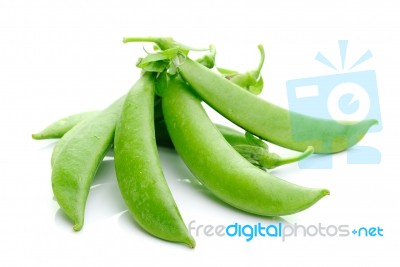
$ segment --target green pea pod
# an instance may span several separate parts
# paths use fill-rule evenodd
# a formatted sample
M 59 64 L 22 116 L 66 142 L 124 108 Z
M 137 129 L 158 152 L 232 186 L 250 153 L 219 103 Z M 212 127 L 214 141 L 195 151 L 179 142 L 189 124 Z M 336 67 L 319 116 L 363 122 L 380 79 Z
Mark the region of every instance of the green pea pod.
M 119 187 L 125 202 L 130 212 L 138 224 L 149 233 L 157 237 L 170 241 L 184 243 L 191 247 L 195 247 L 195 242 L 193 238 L 189 233 L 183 221 L 163 174 L 159 160 L 155 138 L 154 119 L 154 105 L 155 83 L 154 76 L 146 72 L 131 89 L 125 100 L 121 116 L 116 128 L 114 143 L 115 168 L 117 176 Z
M 270 153 L 267 144 L 258 138 L 248 132 L 244 134 L 227 126 L 216 124 L 217 128 L 228 142 L 244 157 L 254 165 L 262 169 L 271 169 L 286 164 L 292 163 L 303 159 L 312 154 L 313 150 L 311 147 L 298 156 L 290 158 L 282 158 L 278 155 L 274 153 Z M 161 104 L 157 101 L 154 102 L 155 108 L 154 107 L 155 116 L 154 120 L 155 126 L 156 142 L 158 146 L 160 146 L 174 149 L 174 147 L 167 130 L 161 111 Z M 47 127 L 45 134 L 41 134 L 41 139 L 60 138 L 67 132 L 81 121 L 74 120 L 75 125 L 74 126 L 71 119 L 69 122 L 69 127 L 62 127 L 62 129 L 58 127 Z M 92 112 L 85 112 L 69 116 L 78 118 L 79 117 L 82 121 L 97 113 L 99 113 L 94 111 Z M 63 124 L 64 118 L 59 121 L 57 121 L 51 124 L 56 125 Z M 55 151 L 53 158 L 58 154 L 59 146 Z
M 296 185 L 280 179 L 254 166 L 242 157 L 223 137 L 209 118 L 201 104 L 201 100 L 188 91 L 190 90 L 184 82 L 172 78 L 162 97 L 163 112 L 169 134 L 178 153 L 190 170 L 212 193 L 225 202 L 237 208 L 247 212 L 265 216 L 280 216 L 298 212 L 311 206 L 323 197 L 329 194 L 329 190 L 307 188 Z
M 313 147 L 309 147 L 302 153 L 296 156 L 287 158 L 283 158 L 277 154 L 269 152 L 268 145 L 264 142 L 251 134 L 247 132 L 244 134 L 227 126 L 215 124 L 218 130 L 223 136 L 226 141 L 243 157 L 255 166 L 263 170 L 273 169 L 279 166 L 296 162 L 304 159 L 310 156 L 314 151 Z M 169 135 L 164 121 L 155 122 L 155 124 L 157 145 L 174 149 L 174 145 Z
M 280 146 L 299 151 L 304 151 L 309 146 L 313 146 L 316 153 L 335 153 L 346 149 L 354 145 L 361 140 L 371 126 L 377 124 L 377 121 L 373 119 L 364 120 L 359 122 L 339 122 L 332 120 L 317 118 L 289 111 L 266 101 L 246 91 L 215 73 L 188 58 L 178 66 L 181 75 L 191 86 L 196 93 L 208 104 L 225 117 L 246 130 L 263 139 Z
M 84 112 L 75 114 L 61 119 L 51 124 L 41 131 L 35 134 L 32 134 L 32 138 L 36 140 L 50 139 L 55 138 L 61 138 L 64 134 L 70 130 L 77 124 L 83 120 L 88 118 L 98 113 L 97 111 L 92 111 L 88 112 Z
M 39 136 L 40 134 L 40 138 L 33 138 L 39 140 L 56 138 L 60 138 L 79 123 L 100 112 L 101 111 L 90 111 L 75 114 L 68 116 L 52 123 L 39 133 L 32 135 Z M 243 133 L 224 125 L 216 124 L 218 130 L 222 133 L 224 137 L 232 146 L 239 145 L 254 145 L 262 147 L 268 151 L 268 145 L 260 139 L 247 132 L 245 136 Z M 173 148 L 173 145 L 167 131 L 162 113 L 161 103 L 156 100 L 154 104 L 155 108 L 155 118 L 156 140 L 158 145 L 166 147 Z M 64 127 L 66 118 L 74 118 L 70 120 L 68 119 L 68 127 Z
M 84 215 L 86 202 L 92 181 L 95 174 L 106 153 L 112 144 L 117 120 L 119 118 L 124 98 L 123 96 L 106 109 L 80 123 L 61 138 L 54 149 L 52 157 L 52 186 L 55 197 L 61 208 L 74 223 L 73 229 L 78 231 L 83 227 L 84 221 Z
M 304 151 L 310 146 L 314 147 L 315 153 L 328 154 L 343 151 L 359 142 L 368 131 L 370 127 L 378 123 L 374 118 L 360 121 L 349 121 L 341 122 L 313 117 L 290 111 L 263 100 L 248 92 L 198 63 L 186 57 L 185 61 L 181 59 L 174 68 L 178 68 L 181 75 L 191 86 L 201 99 L 225 117 L 242 128 L 267 141 L 293 150 Z M 154 42 L 162 49 L 178 48 L 180 44 L 171 38 L 149 38 L 124 38 L 124 42 Z M 183 49 L 187 46 L 182 45 Z
M 216 124 L 216 125 L 218 129 L 224 137 L 232 146 L 243 145 L 247 145 L 259 147 L 268 152 L 268 145 L 260 139 L 251 134 L 251 133 L 247 132 L 244 134 L 232 128 L 222 125 Z

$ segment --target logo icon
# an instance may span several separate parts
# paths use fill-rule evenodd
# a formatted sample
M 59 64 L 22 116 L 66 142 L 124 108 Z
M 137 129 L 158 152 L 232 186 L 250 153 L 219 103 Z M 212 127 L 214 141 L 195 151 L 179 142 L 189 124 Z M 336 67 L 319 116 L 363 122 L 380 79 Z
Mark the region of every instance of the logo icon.
M 326 66 L 334 70 L 339 73 L 330 75 L 310 77 L 298 79 L 288 80 L 286 84 L 287 89 L 288 101 L 290 110 L 312 116 L 339 121 L 357 121 L 367 119 L 377 119 L 380 123 L 370 128 L 369 133 L 381 131 L 382 129 L 376 74 L 375 70 L 353 71 L 353 69 L 373 57 L 372 52 L 368 50 L 360 56 L 358 60 L 347 68 L 346 58 L 348 42 L 347 40 L 339 40 L 339 47 L 341 62 L 341 69 L 332 64 L 321 52 L 317 53 L 315 59 Z M 379 150 L 373 147 L 367 146 L 354 146 L 347 151 L 347 164 L 376 164 L 380 163 L 381 155 Z M 332 168 L 332 155 L 325 155 L 323 156 L 315 156 L 299 162 L 299 168 L 312 168 L 325 169 Z M 293 137 L 296 138 L 296 130 L 294 128 Z

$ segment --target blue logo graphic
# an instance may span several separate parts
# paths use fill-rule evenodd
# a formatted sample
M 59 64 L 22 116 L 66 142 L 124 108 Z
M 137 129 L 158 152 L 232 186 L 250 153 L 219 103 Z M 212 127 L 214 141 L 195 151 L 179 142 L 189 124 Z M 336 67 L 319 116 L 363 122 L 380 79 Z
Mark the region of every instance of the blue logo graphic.
M 376 74 L 374 70 L 359 71 L 355 72 L 351 70 L 366 61 L 372 57 L 372 52 L 368 50 L 354 63 L 348 68 L 346 68 L 347 40 L 339 40 L 339 46 L 341 62 L 341 69 L 335 67 L 322 53 L 318 52 L 315 59 L 326 66 L 340 73 L 331 75 L 311 77 L 286 81 L 288 100 L 290 110 L 312 116 L 341 121 L 357 121 L 367 119 L 377 119 L 380 124 L 372 126 L 369 132 L 379 132 L 382 128 Z M 354 146 L 347 151 L 347 164 L 376 164 L 380 163 L 381 157 L 380 151 L 373 147 L 367 146 Z M 325 169 L 332 168 L 332 155 L 316 155 L 300 162 L 298 167 L 303 168 Z M 297 128 L 293 128 L 293 135 L 294 139 L 301 134 L 296 132 Z

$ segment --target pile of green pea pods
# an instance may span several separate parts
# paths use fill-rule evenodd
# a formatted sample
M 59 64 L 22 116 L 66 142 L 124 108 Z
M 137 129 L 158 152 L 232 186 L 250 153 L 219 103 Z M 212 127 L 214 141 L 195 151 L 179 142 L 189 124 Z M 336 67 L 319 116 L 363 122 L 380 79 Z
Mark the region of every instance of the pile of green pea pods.
M 55 147 L 51 158 L 52 172 L 52 188 L 56 199 L 61 208 L 74 223 L 73 229 L 78 231 L 83 227 L 86 202 L 94 176 L 106 153 L 113 146 L 115 167 L 119 188 L 128 209 L 135 220 L 144 230 L 161 239 L 185 244 L 194 248 L 195 241 L 188 231 L 164 177 L 157 150 L 157 145 L 175 149 L 195 177 L 212 193 L 224 202 L 238 209 L 254 214 L 265 216 L 278 216 L 291 214 L 307 209 L 329 193 L 328 189 L 308 188 L 290 183 L 271 174 L 266 170 L 303 159 L 313 153 L 336 153 L 355 145 L 377 121 L 339 122 L 307 116 L 289 111 L 257 97 L 264 85 L 260 72 L 264 62 L 264 49 L 259 45 L 261 60 L 256 70 L 243 73 L 221 68 L 214 72 L 215 46 L 210 46 L 208 54 L 194 61 L 188 55 L 190 51 L 196 50 L 176 42 L 170 38 L 124 38 L 124 42 L 154 42 L 156 51 L 139 59 L 137 66 L 143 70 L 141 76 L 125 96 L 121 97 L 104 110 L 80 113 L 58 120 L 40 132 L 31 136 L 35 139 L 60 138 Z M 203 101 L 246 132 L 244 133 L 212 122 L 202 106 Z M 268 150 L 268 146 L 263 140 L 300 152 L 298 156 L 284 159 Z M 301 138 L 293 139 L 292 125 L 301 125 Z

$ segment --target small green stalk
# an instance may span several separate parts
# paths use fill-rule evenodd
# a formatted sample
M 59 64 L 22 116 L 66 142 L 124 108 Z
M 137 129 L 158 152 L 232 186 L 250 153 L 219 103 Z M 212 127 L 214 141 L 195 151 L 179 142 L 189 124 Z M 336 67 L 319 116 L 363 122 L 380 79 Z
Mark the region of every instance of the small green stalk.
M 271 153 L 267 150 L 261 147 L 252 145 L 235 145 L 234 148 L 238 152 L 245 158 L 254 165 L 264 170 L 267 169 L 272 169 L 277 167 L 283 165 L 296 162 L 306 158 L 314 152 L 314 147 L 310 146 L 302 153 L 296 156 L 291 157 L 287 158 L 282 158 L 278 155 L 274 153 Z
M 176 74 L 176 69 L 186 57 L 189 51 L 210 51 L 210 54 L 206 55 L 197 61 L 208 68 L 214 68 L 216 51 L 215 46 L 211 45 L 208 49 L 198 49 L 186 46 L 175 41 L 171 38 L 167 37 L 123 37 L 123 43 L 138 42 L 150 42 L 155 44 L 154 50 L 158 52 L 154 53 L 150 53 L 145 57 L 139 59 L 136 65 L 143 70 L 148 72 L 152 72 L 161 73 L 165 71 L 172 75 Z M 157 51 L 160 49 L 162 51 Z
M 296 156 L 291 157 L 283 159 L 279 159 L 279 165 L 278 165 L 275 167 L 280 166 L 285 164 L 289 164 L 292 163 L 297 162 L 306 158 L 310 156 L 314 152 L 314 148 L 311 146 L 309 146 L 303 153 L 299 154 Z M 280 157 L 279 155 L 278 157 Z
M 201 49 L 189 47 L 180 43 L 176 42 L 173 38 L 167 37 L 124 37 L 123 39 L 123 43 L 138 42 L 150 42 L 154 43 L 162 50 L 167 50 L 173 48 L 178 48 L 185 51 L 206 51 L 210 49 Z
M 166 37 L 161 37 L 163 38 L 157 37 L 124 37 L 123 39 L 123 43 L 136 42 L 149 42 L 157 44 L 157 45 L 161 50 L 165 50 L 176 47 L 176 43 L 172 38 Z
M 260 94 L 263 88 L 264 83 L 261 75 L 260 75 L 265 59 L 265 52 L 263 46 L 260 44 L 258 48 L 260 52 L 260 60 L 258 65 L 256 69 L 254 70 L 243 73 L 239 73 L 236 71 L 222 68 L 218 68 L 218 71 L 225 76 L 225 78 L 256 95 Z
M 215 63 L 216 49 L 214 45 L 210 45 L 208 49 L 196 49 L 177 42 L 173 39 L 169 37 L 127 37 L 123 38 L 123 43 L 138 42 L 150 42 L 156 45 L 155 50 L 161 49 L 161 51 L 157 53 L 148 55 L 147 57 L 139 59 L 137 66 L 148 72 L 158 72 L 160 73 L 168 69 L 168 73 L 175 74 L 176 70 L 180 64 L 186 57 L 189 51 L 210 51 L 210 53 L 196 60 L 199 63 L 210 69 L 214 67 Z M 260 52 L 260 60 L 257 69 L 243 73 L 223 68 L 218 68 L 218 71 L 233 83 L 238 85 L 256 95 L 260 94 L 263 88 L 264 83 L 260 73 L 265 60 L 265 52 L 263 46 L 260 44 L 258 48 Z
M 210 69 L 212 69 L 215 65 L 216 49 L 215 45 L 210 45 L 209 48 L 210 53 L 196 60 L 197 62 Z

